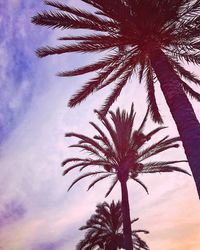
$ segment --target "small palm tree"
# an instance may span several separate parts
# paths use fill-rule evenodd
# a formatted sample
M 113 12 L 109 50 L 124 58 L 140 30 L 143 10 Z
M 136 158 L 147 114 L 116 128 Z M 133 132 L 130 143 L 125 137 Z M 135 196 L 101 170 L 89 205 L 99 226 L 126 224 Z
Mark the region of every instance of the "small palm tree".
M 146 173 L 169 172 L 177 171 L 185 173 L 188 173 L 184 170 L 173 165 L 183 161 L 158 161 L 146 162 L 146 159 L 157 154 L 172 148 L 177 148 L 178 146 L 179 137 L 171 138 L 167 136 L 148 146 L 146 144 L 152 137 L 165 127 L 160 126 L 153 130 L 145 134 L 143 131 L 148 115 L 148 110 L 140 126 L 137 130 L 133 130 L 133 124 L 135 115 L 132 104 L 131 110 L 129 114 L 124 109 L 121 113 L 119 107 L 116 112 L 110 112 L 112 123 L 98 112 L 99 118 L 109 135 L 108 137 L 99 126 L 92 122 L 90 123 L 98 133 L 92 138 L 81 134 L 73 133 L 67 133 L 65 137 L 76 137 L 80 139 L 79 143 L 69 146 L 72 147 L 77 147 L 88 153 L 90 157 L 86 158 L 69 158 L 63 161 L 62 165 L 74 162 L 74 164 L 66 169 L 63 174 L 64 175 L 74 169 L 78 168 L 82 171 L 91 166 L 92 170 L 81 175 L 73 181 L 68 190 L 80 180 L 90 176 L 99 176 L 89 185 L 88 190 L 94 186 L 97 183 L 109 177 L 113 177 L 112 183 L 106 195 L 107 197 L 119 180 L 122 194 L 122 204 L 123 226 L 125 241 L 125 249 L 128 250 L 132 249 L 132 245 L 131 228 L 128 196 L 127 183 L 128 179 L 132 179 L 141 185 L 148 192 L 147 188 L 142 181 L 138 179 L 139 174 Z M 94 169 L 96 165 L 99 169 Z
M 86 225 L 81 227 L 80 230 L 87 230 L 86 234 L 84 239 L 79 242 L 76 247 L 76 250 L 90 250 L 94 249 L 115 250 L 124 248 L 124 239 L 122 230 L 122 226 L 123 222 L 122 217 L 121 203 L 118 201 L 116 204 L 113 200 L 110 205 L 106 202 L 98 204 L 95 212 L 86 223 Z M 149 250 L 149 248 L 145 242 L 141 239 L 138 233 L 142 232 L 146 234 L 150 233 L 146 230 L 132 230 L 132 239 L 134 243 L 134 250 Z M 131 221 L 133 223 L 138 220 L 138 218 Z
M 81 0 L 93 7 L 89 12 L 82 9 L 81 10 L 56 2 L 46 1 L 46 4 L 56 8 L 59 11 L 51 12 L 44 12 L 32 18 L 33 23 L 48 26 L 53 28 L 70 29 L 80 29 L 93 31 L 90 35 L 72 36 L 61 37 L 60 40 L 68 42 L 75 41 L 75 43 L 62 45 L 57 47 L 47 47 L 39 49 L 37 53 L 41 57 L 49 55 L 66 53 L 71 52 L 99 52 L 103 51 L 108 52 L 106 56 L 95 63 L 69 71 L 63 72 L 58 75 L 63 76 L 74 76 L 97 71 L 97 75 L 82 87 L 69 101 L 69 106 L 72 107 L 83 101 L 88 95 L 105 87 L 114 82 L 116 85 L 111 94 L 106 100 L 101 109 L 101 114 L 106 114 L 112 104 L 117 98 L 133 73 L 138 72 L 139 80 L 145 79 L 147 93 L 147 101 L 149 104 L 153 120 L 157 122 L 163 122 L 156 103 L 155 92 L 154 86 L 158 80 L 182 140 L 186 155 L 194 177 L 200 198 L 200 125 L 196 117 L 192 107 L 187 98 L 186 93 L 200 102 L 200 95 L 189 86 L 187 82 L 188 81 L 200 86 L 200 80 L 180 64 L 180 60 L 200 65 L 200 44 L 199 40 L 200 32 L 200 0 L 195 0 L 191 1 L 187 0 L 117 0 L 113 1 L 103 0 Z

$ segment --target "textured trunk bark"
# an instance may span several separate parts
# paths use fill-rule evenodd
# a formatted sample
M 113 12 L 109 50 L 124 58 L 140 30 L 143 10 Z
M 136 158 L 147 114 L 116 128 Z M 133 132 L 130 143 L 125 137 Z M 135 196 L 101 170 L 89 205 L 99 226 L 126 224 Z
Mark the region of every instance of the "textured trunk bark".
M 126 250 L 133 250 L 132 233 L 131 228 L 130 211 L 129 207 L 128 192 L 127 187 L 126 180 L 127 179 L 123 178 L 120 180 L 121 186 L 122 202 L 122 206 L 123 224 L 124 242 L 124 246 Z
M 181 86 L 180 79 L 175 72 L 172 66 L 169 62 L 165 54 L 161 50 L 157 50 L 152 53 L 151 58 L 151 63 L 154 70 L 160 83 L 161 88 L 166 100 L 173 118 L 175 122 L 182 141 L 185 152 L 195 181 L 198 194 L 200 200 L 200 125 L 197 119 L 191 104 Z

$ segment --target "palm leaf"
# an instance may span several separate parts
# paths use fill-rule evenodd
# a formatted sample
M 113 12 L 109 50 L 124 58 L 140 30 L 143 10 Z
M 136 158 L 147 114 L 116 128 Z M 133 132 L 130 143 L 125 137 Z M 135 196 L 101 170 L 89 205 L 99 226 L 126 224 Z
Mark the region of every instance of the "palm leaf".
M 96 183 L 108 177 L 111 177 L 109 176 L 113 174 L 110 173 L 105 175 L 104 175 L 98 178 L 91 183 L 88 187 L 87 191 L 91 189 Z
M 138 155 L 138 158 L 140 161 L 145 159 L 149 157 L 157 154 L 171 148 L 175 147 L 175 148 L 179 147 L 179 145 L 178 143 L 174 143 L 180 141 L 180 139 L 179 137 L 175 137 L 170 139 L 166 139 L 169 137 L 167 136 L 157 142 L 152 144 L 152 145 L 143 150 L 140 151 Z
M 76 183 L 84 178 L 88 177 L 89 176 L 93 176 L 98 174 L 102 174 L 106 173 L 107 175 L 107 172 L 103 171 L 98 171 L 94 172 L 86 173 L 82 175 L 75 179 L 69 187 L 68 190 L 69 191 Z
M 108 166 L 110 169 L 112 166 L 112 165 L 107 163 L 107 161 L 97 160 L 93 160 L 88 163 L 87 162 L 82 164 L 82 168 L 81 166 L 80 171 L 84 170 L 85 168 L 89 166 L 93 166 L 104 167 L 105 170 L 107 170 L 106 167 Z M 108 172 L 110 172 L 109 170 Z
M 142 121 L 140 126 L 137 131 L 138 131 L 138 133 L 144 132 L 143 131 L 143 130 L 145 126 L 149 112 L 150 107 L 148 105 L 148 108 L 144 117 Z
M 112 184 L 111 185 L 109 189 L 105 195 L 105 198 L 109 195 L 117 183 L 118 182 L 118 178 L 116 177 L 115 177 Z
M 88 137 L 81 134 L 75 133 L 67 133 L 66 132 L 65 137 L 76 137 L 81 139 L 85 142 L 84 143 L 92 144 L 91 145 L 105 155 L 107 155 L 107 151 L 99 144 L 94 140 Z M 82 146 L 84 145 L 79 145 Z
M 65 160 L 61 163 L 61 166 L 63 166 L 70 162 L 77 161 L 86 161 L 90 159 L 78 158 L 69 158 Z
M 142 173 L 155 173 L 170 172 L 175 172 L 173 171 L 184 173 L 188 175 L 190 175 L 187 171 L 181 168 L 174 166 L 168 166 L 170 165 L 162 166 L 156 166 L 158 167 L 152 166 L 149 164 L 148 168 L 147 166 L 146 168 L 145 165 L 142 171 Z
M 100 113 L 99 111 L 95 110 L 95 111 L 98 115 L 98 117 L 106 129 L 109 133 L 111 137 L 113 143 L 116 147 L 117 138 L 117 135 L 113 127 L 107 118 Z
M 122 53 L 118 54 L 122 56 L 121 57 L 119 61 L 115 64 L 115 71 L 111 76 L 110 78 L 109 78 L 102 84 L 98 87 L 98 90 L 102 89 L 118 79 L 119 77 L 124 78 L 124 74 L 125 76 L 127 71 L 127 73 L 131 70 L 132 73 L 132 69 L 129 69 L 132 67 L 133 69 L 135 62 L 136 64 L 136 59 L 135 50 L 134 50 L 130 53 L 126 54 L 125 59 L 124 56 Z M 122 59 L 124 58 L 124 60 Z
M 56 8 L 62 11 L 65 11 L 79 17 L 87 19 L 95 23 L 97 24 L 95 25 L 109 26 L 115 28 L 116 26 L 114 22 L 109 21 L 102 19 L 95 15 L 94 15 L 89 12 L 88 12 L 67 6 L 67 5 L 56 2 L 49 1 L 45 1 L 46 4 Z
M 65 175 L 72 170 L 79 167 L 84 166 L 86 165 L 83 163 L 78 163 L 80 164 L 76 164 L 72 166 L 67 168 L 67 169 L 63 171 L 63 177 Z
M 181 81 L 181 84 L 183 88 L 187 95 L 188 93 L 190 97 L 196 99 L 198 101 L 200 101 L 200 94 L 195 91 L 187 84 L 183 81 Z
M 147 72 L 147 77 L 146 81 L 147 85 L 147 94 L 148 92 L 147 102 L 149 106 L 150 109 L 149 110 L 152 117 L 153 121 L 162 124 L 163 122 L 163 121 L 160 114 L 156 101 L 155 94 L 154 84 L 155 84 L 152 70 L 149 68 Z
M 87 42 L 88 43 L 82 42 L 78 43 L 80 44 L 64 45 L 55 47 L 51 47 L 49 46 L 43 47 L 37 50 L 37 52 L 36 52 L 39 57 L 43 57 L 51 55 L 67 53 L 78 52 L 86 52 L 84 53 L 93 52 L 101 52 L 112 48 L 113 46 L 113 45 L 109 43 L 105 44 L 94 44 Z M 119 46 L 119 44 L 117 42 L 115 46 Z
M 100 69 L 102 69 L 107 66 L 111 64 L 117 60 L 119 59 L 119 54 L 115 54 L 108 57 L 106 57 L 99 61 L 100 62 L 95 63 L 82 67 L 70 71 L 66 71 L 64 72 L 58 73 L 58 76 L 65 76 L 63 77 L 75 76 L 84 74 L 99 70 Z
M 96 77 L 92 79 L 81 88 L 78 92 L 73 95 L 69 101 L 68 106 L 72 107 L 78 104 L 84 100 L 85 98 L 96 90 L 98 89 L 98 88 L 106 79 L 112 72 L 115 68 L 115 64 L 112 64 L 110 65 L 102 71 L 100 71 Z
M 154 129 L 150 132 L 146 134 L 146 137 L 150 138 L 161 130 L 166 128 L 168 128 L 164 126 L 160 126 L 160 127 Z
M 109 31 L 111 27 L 112 29 L 113 23 L 109 23 L 105 21 L 105 25 L 97 25 L 97 23 L 87 19 L 81 18 L 77 16 L 75 17 L 69 14 L 68 14 L 61 12 L 54 12 L 56 13 L 44 11 L 40 14 L 36 14 L 38 15 L 32 17 L 32 23 L 39 25 L 47 26 L 50 27 L 54 28 L 71 29 L 86 29 L 98 31 Z
M 133 180 L 140 184 L 145 190 L 147 193 L 148 194 L 149 194 L 148 190 L 144 183 L 140 180 L 136 178 L 133 178 Z
M 93 147 L 88 145 L 76 144 L 68 146 L 71 148 L 81 148 L 82 150 L 87 152 L 88 153 L 101 159 L 103 159 L 103 158 L 100 152 Z
M 121 80 L 113 90 L 111 94 L 106 100 L 105 102 L 101 108 L 99 112 L 100 112 L 102 116 L 105 116 L 106 115 L 108 111 L 111 106 L 119 96 L 121 92 L 121 91 L 126 84 L 129 78 L 131 77 L 132 73 L 132 69 L 131 69 L 126 72 L 125 72 L 124 76 L 121 77 Z
M 195 74 L 194 74 L 187 70 L 182 66 L 181 65 L 181 64 L 172 59 L 171 58 L 171 62 L 174 67 L 175 67 L 179 74 L 179 75 L 192 82 L 198 85 L 200 85 L 200 81 Z

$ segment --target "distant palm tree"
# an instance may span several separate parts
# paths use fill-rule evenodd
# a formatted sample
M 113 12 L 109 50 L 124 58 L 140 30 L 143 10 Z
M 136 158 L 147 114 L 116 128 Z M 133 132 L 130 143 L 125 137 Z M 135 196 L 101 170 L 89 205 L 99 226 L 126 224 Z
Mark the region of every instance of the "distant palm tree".
M 81 140 L 76 144 L 69 146 L 72 147 L 76 147 L 81 149 L 89 154 L 89 158 L 69 158 L 63 161 L 62 165 L 74 162 L 73 164 L 64 171 L 63 175 L 76 168 L 80 168 L 80 171 L 90 167 L 90 171 L 81 175 L 73 181 L 68 190 L 79 181 L 87 177 L 100 175 L 89 185 L 88 190 L 94 186 L 98 182 L 103 180 L 108 177 L 113 177 L 113 181 L 106 195 L 107 197 L 119 180 L 122 194 L 122 204 L 123 226 L 125 241 L 125 249 L 127 250 L 132 249 L 131 227 L 129 206 L 127 184 L 128 179 L 131 179 L 142 185 L 142 186 L 148 193 L 146 186 L 138 179 L 138 175 L 144 173 L 152 173 L 177 171 L 185 173 L 188 173 L 184 170 L 173 165 L 177 163 L 185 161 L 159 161 L 145 162 L 148 158 L 169 149 L 178 147 L 179 137 L 171 138 L 167 136 L 147 146 L 146 142 L 159 131 L 165 128 L 160 126 L 153 130 L 145 134 L 143 131 L 147 118 L 148 112 L 146 114 L 140 126 L 137 130 L 132 129 L 135 115 L 132 104 L 131 110 L 129 114 L 124 110 L 121 112 L 118 108 L 116 112 L 110 112 L 112 123 L 104 116 L 97 112 L 100 120 L 106 130 L 105 134 L 102 129 L 93 122 L 90 123 L 96 130 L 99 133 L 92 138 L 81 134 L 73 133 L 67 133 L 65 137 L 76 137 Z M 99 169 L 94 169 L 96 165 Z
M 76 247 L 76 250 L 90 250 L 94 249 L 113 250 L 124 248 L 124 239 L 123 235 L 122 226 L 123 222 L 122 217 L 121 203 L 118 201 L 116 204 L 113 200 L 110 205 L 106 202 L 98 204 L 95 212 L 86 223 L 86 225 L 81 227 L 80 230 L 87 230 L 84 239 L 79 242 Z M 149 250 L 149 248 L 145 242 L 139 237 L 138 233 L 142 232 L 146 234 L 150 233 L 146 230 L 132 230 L 132 237 L 134 244 L 134 250 Z M 138 220 L 138 218 L 131 221 L 133 223 Z
M 200 125 L 196 117 L 192 107 L 187 98 L 186 93 L 200 102 L 200 94 L 193 90 L 185 81 L 189 81 L 199 86 L 200 80 L 192 73 L 187 70 L 180 64 L 180 60 L 200 65 L 200 44 L 199 40 L 200 34 L 200 0 L 195 0 L 191 1 L 187 0 L 116 0 L 112 1 L 104 0 L 81 0 L 93 7 L 89 11 L 81 10 L 56 2 L 46 1 L 46 4 L 59 9 L 55 12 L 44 12 L 33 17 L 32 21 L 36 24 L 48 26 L 53 28 L 70 29 L 80 29 L 93 31 L 88 35 L 81 35 L 61 37 L 60 40 L 65 41 L 75 41 L 75 43 L 55 47 L 47 47 L 39 49 L 37 52 L 40 57 L 71 52 L 97 52 L 106 51 L 107 55 L 96 62 L 92 64 L 69 71 L 63 72 L 58 75 L 63 76 L 74 76 L 96 71 L 98 75 L 93 78 L 80 89 L 69 101 L 69 106 L 72 107 L 84 100 L 88 95 L 105 87 L 114 82 L 116 85 L 111 94 L 106 100 L 101 109 L 101 114 L 106 114 L 112 104 L 120 94 L 122 89 L 130 78 L 133 73 L 137 72 L 140 80 L 144 79 L 147 91 L 147 101 L 150 106 L 150 110 L 153 120 L 157 122 L 163 122 L 156 103 L 155 92 L 154 86 L 158 80 L 180 135 L 196 184 L 199 196 L 200 198 Z

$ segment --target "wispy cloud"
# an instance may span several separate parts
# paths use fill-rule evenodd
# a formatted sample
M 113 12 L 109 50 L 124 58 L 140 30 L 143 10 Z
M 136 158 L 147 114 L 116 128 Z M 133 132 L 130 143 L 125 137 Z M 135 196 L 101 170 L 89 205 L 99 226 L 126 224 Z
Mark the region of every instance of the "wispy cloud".
M 15 222 L 24 217 L 26 211 L 23 205 L 21 204 L 17 201 L 10 201 L 9 203 L 3 204 L 3 205 L 0 210 L 0 229 L 1 229 L 5 226 Z
M 77 242 L 83 237 L 78 229 L 94 211 L 97 202 L 103 202 L 109 182 L 100 183 L 89 192 L 86 192 L 89 179 L 79 183 L 67 194 L 67 190 L 73 178 L 77 176 L 76 171 L 65 177 L 61 177 L 62 171 L 60 164 L 66 157 L 80 153 L 66 148 L 72 141 L 64 137 L 64 133 L 72 131 L 92 135 L 93 131 L 87 121 L 97 121 L 96 115 L 92 112 L 94 108 L 99 108 L 110 90 L 105 90 L 91 97 L 80 106 L 71 110 L 67 109 L 67 99 L 87 80 L 87 76 L 76 78 L 63 79 L 53 76 L 60 70 L 72 68 L 78 64 L 88 60 L 88 57 L 73 56 L 53 57 L 42 60 L 36 58 L 33 51 L 40 46 L 55 42 L 55 36 L 53 32 L 48 33 L 42 27 L 35 27 L 29 22 L 31 17 L 41 8 L 42 1 L 33 1 L 11 0 L 0 4 L 2 30 L 0 32 L 4 36 L 0 43 L 0 101 L 1 99 L 0 118 L 1 140 L 10 133 L 1 151 L 1 173 L 0 180 L 1 184 L 0 193 L 1 197 L 0 220 L 1 233 L 0 238 L 0 249 L 11 250 L 59 250 L 74 249 Z M 199 205 L 191 177 L 179 174 L 164 174 L 141 177 L 149 188 L 150 196 L 135 183 L 128 182 L 132 218 L 140 217 L 137 227 L 145 228 L 151 232 L 146 236 L 147 242 L 153 250 L 199 250 L 199 239 L 198 234 L 200 230 L 199 219 Z M 139 124 L 145 112 L 144 101 L 146 96 L 142 86 L 130 83 L 119 98 L 113 108 L 120 105 L 125 108 L 130 108 L 130 104 L 134 100 L 137 115 L 135 125 Z M 163 102 L 162 95 L 158 91 L 159 101 L 159 106 L 169 128 L 166 134 L 178 135 L 168 110 Z M 168 159 L 182 159 L 184 151 L 179 149 L 164 156 Z M 106 200 L 120 199 L 120 189 L 118 185 Z M 154 125 L 150 122 L 147 127 L 147 131 Z M 188 169 L 187 165 L 183 164 L 184 169 Z
M 33 55 L 35 47 L 39 41 L 44 40 L 45 32 L 39 32 L 31 23 L 31 17 L 34 11 L 37 11 L 41 6 L 41 1 L 34 5 L 34 1 L 25 2 L 20 0 L 18 1 L 5 1 L 1 3 L 0 14 L 1 14 L 0 25 L 0 32 L 1 36 L 0 43 L 0 142 L 6 138 L 8 134 L 15 126 L 23 116 L 24 112 L 26 112 L 29 107 L 34 90 L 37 86 L 36 77 L 37 69 L 37 60 Z

